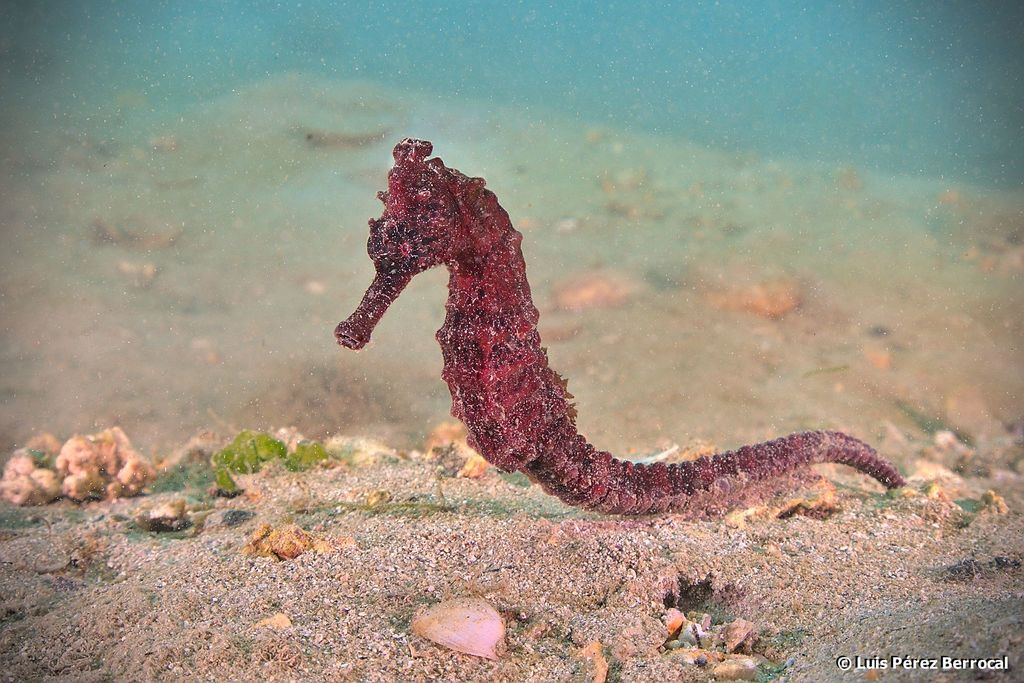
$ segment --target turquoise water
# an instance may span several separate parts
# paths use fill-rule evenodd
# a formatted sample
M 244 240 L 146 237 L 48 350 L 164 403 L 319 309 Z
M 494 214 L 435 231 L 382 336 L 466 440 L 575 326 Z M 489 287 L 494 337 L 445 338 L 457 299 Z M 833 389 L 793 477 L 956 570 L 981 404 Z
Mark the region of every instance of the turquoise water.
M 5 108 L 82 118 L 117 91 L 139 89 L 156 114 L 173 111 L 275 73 L 300 69 L 343 79 L 368 79 L 422 92 L 425 97 L 450 103 L 469 96 L 489 103 L 563 111 L 585 122 L 684 135 L 712 146 L 817 160 L 851 162 L 871 168 L 1018 186 L 1024 178 L 1024 136 L 1022 132 L 1024 10 L 1016 2 L 858 2 L 832 7 L 785 2 L 698 3 L 476 2 L 413 5 L 403 2 L 251 2 L 5 3 L 0 15 Z
M 520 229 L 551 364 L 571 380 L 583 430 L 601 447 L 636 453 L 699 438 L 723 447 L 809 427 L 836 427 L 875 441 L 892 425 L 917 430 L 907 406 L 971 435 L 1002 435 L 1024 416 L 1024 365 L 1020 357 L 1024 228 L 1022 96 L 1024 13 L 1015 3 L 858 2 L 838 8 L 782 3 L 452 3 L 436 6 L 391 2 L 317 3 L 7 2 L 0 9 L 0 444 L 13 447 L 42 429 L 62 437 L 119 423 L 147 449 L 165 452 L 197 429 L 297 426 L 309 434 L 370 434 L 410 447 L 447 415 L 449 402 L 432 333 L 443 319 L 444 277 L 439 271 L 417 277 L 360 355 L 337 349 L 330 332 L 353 309 L 370 278 L 365 221 L 378 212 L 392 145 L 406 134 L 430 139 L 449 166 L 486 178 Z M 564 304 L 564 296 L 585 298 L 581 311 Z

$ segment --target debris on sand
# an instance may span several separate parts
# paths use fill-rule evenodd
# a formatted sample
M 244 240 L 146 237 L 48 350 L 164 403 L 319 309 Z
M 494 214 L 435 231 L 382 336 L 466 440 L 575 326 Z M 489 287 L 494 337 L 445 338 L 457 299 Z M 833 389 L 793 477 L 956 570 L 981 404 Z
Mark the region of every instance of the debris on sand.
M 141 530 L 157 533 L 181 531 L 190 527 L 192 523 L 186 512 L 186 503 L 184 499 L 180 498 L 163 502 L 142 511 L 135 516 L 135 523 Z
M 691 612 L 692 619 L 675 609 L 668 609 L 665 618 L 670 637 L 663 648 L 673 660 L 685 666 L 709 667 L 713 675 L 720 680 L 754 680 L 762 665 L 769 662 L 759 655 L 751 656 L 752 648 L 758 637 L 758 630 L 754 623 L 743 619 L 736 619 L 728 623 L 712 625 L 711 615 L 705 613 L 699 614 Z
M 587 272 L 557 282 L 553 289 L 553 298 L 556 307 L 564 311 L 581 312 L 586 310 L 617 307 L 625 303 L 636 290 L 636 286 L 622 274 L 607 272 Z
M 92 226 L 93 241 L 98 245 L 114 245 L 140 251 L 149 251 L 166 249 L 175 245 L 183 234 L 182 226 L 158 225 L 154 226 L 152 221 L 143 217 L 130 217 L 116 223 L 102 218 L 93 219 Z
M 260 620 L 254 625 L 258 628 L 264 628 L 276 631 L 283 630 L 292 627 L 292 622 L 288 616 L 282 612 L 278 612 L 269 617 Z
M 242 550 L 242 554 L 264 557 L 272 557 L 278 560 L 287 560 L 294 559 L 305 552 L 310 551 L 321 553 L 330 552 L 335 548 L 330 542 L 313 535 L 294 524 L 286 524 L 276 528 L 264 522 L 258 527 Z
M 744 509 L 739 509 L 729 512 L 723 519 L 727 526 L 741 529 L 746 528 L 748 520 L 785 519 L 798 515 L 818 519 L 825 519 L 839 510 L 835 486 L 825 479 L 816 484 L 815 490 L 806 495 L 788 499 L 780 505 L 759 505 Z
M 166 471 L 175 467 L 191 464 L 208 463 L 213 454 L 225 445 L 225 439 L 219 435 L 209 430 L 201 430 L 195 434 L 184 444 L 176 449 L 169 455 L 156 463 L 159 470 Z
M 332 458 L 349 466 L 357 468 L 373 466 L 384 463 L 395 462 L 401 459 L 398 451 L 380 442 L 373 439 L 358 437 L 335 436 L 328 439 L 324 445 L 326 449 Z
M 982 510 L 995 514 L 1006 514 L 1009 510 L 1008 506 L 1004 498 L 993 490 L 986 490 L 981 498 Z
M 754 680 L 758 672 L 758 663 L 754 658 L 746 656 L 732 656 L 719 663 L 711 670 L 714 677 L 720 680 Z
M 591 678 L 591 683 L 603 683 L 607 680 L 609 669 L 609 665 L 603 653 L 603 649 L 601 643 L 595 640 L 591 642 L 582 649 L 580 654 L 592 664 L 593 668 L 593 674 Z
M 498 659 L 498 649 L 504 638 L 505 626 L 501 616 L 489 603 L 479 598 L 472 597 L 454 599 L 432 605 L 413 620 L 411 626 L 413 633 L 458 652 L 490 659 Z
M 205 517 L 203 524 L 203 530 L 206 531 L 223 528 L 229 528 L 241 525 L 252 519 L 256 516 L 254 512 L 247 510 L 237 509 L 215 510 Z
M 469 479 L 478 479 L 488 472 L 489 464 L 469 444 L 466 428 L 461 422 L 445 420 L 432 429 L 423 445 L 426 460 L 437 463 L 438 467 L 445 476 L 454 476 Z
M 117 265 L 117 271 L 131 280 L 134 287 L 142 289 L 147 289 L 153 285 L 159 272 L 159 268 L 154 263 L 150 262 L 139 263 L 126 260 L 120 260 Z
M 781 319 L 801 306 L 803 296 L 799 284 L 792 278 L 780 278 L 759 282 L 743 287 L 708 293 L 709 301 L 717 308 L 724 310 L 741 311 L 753 314 L 763 318 L 774 320 Z
M 431 430 L 424 444 L 425 459 L 438 463 L 440 470 L 447 476 L 475 479 L 483 477 L 489 471 L 489 463 L 468 444 L 468 435 L 465 427 L 461 422 L 443 421 Z
M 355 149 L 369 145 L 381 143 L 389 133 L 388 129 L 382 129 L 365 133 L 346 133 L 317 129 L 307 129 L 302 132 L 307 145 L 313 148 L 338 149 Z
M 996 556 L 985 562 L 981 562 L 973 557 L 968 557 L 942 569 L 940 573 L 941 578 L 947 581 L 958 582 L 967 582 L 1002 571 L 1019 570 L 1022 565 L 1022 560 L 1006 556 Z

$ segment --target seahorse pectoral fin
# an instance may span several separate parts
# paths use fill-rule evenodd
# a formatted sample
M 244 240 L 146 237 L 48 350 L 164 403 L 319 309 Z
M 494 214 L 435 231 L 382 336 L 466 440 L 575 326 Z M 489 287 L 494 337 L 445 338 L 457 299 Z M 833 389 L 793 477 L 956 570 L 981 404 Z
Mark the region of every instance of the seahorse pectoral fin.
M 408 273 L 387 273 L 378 271 L 357 308 L 346 320 L 338 324 L 334 333 L 338 344 L 350 349 L 357 350 L 362 348 L 369 342 L 371 333 L 388 308 L 411 280 L 412 275 Z

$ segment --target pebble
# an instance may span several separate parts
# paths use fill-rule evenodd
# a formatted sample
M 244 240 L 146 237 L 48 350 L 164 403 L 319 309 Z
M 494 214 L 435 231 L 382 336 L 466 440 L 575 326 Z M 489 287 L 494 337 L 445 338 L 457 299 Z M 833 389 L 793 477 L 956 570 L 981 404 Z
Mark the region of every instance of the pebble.
M 136 525 L 143 530 L 155 533 L 180 531 L 186 529 L 193 524 L 186 514 L 186 504 L 183 498 L 169 501 L 160 503 L 151 508 L 141 511 L 135 518 Z
M 712 672 L 715 677 L 722 680 L 754 680 L 757 674 L 758 664 L 753 658 L 744 656 L 733 656 L 714 666 Z

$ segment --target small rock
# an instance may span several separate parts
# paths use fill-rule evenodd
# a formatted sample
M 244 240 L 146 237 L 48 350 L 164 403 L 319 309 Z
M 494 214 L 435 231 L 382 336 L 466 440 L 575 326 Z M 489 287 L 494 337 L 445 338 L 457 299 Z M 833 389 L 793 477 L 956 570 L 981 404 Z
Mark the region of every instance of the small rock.
M 602 647 L 600 641 L 593 641 L 581 650 L 581 655 L 585 658 L 592 662 L 594 669 L 593 675 L 591 679 L 591 683 L 605 683 L 608 674 L 609 668 L 608 662 L 604 656 Z
M 690 621 L 686 620 L 683 624 L 678 636 L 677 640 L 684 645 L 701 647 L 709 635 L 700 623 Z
M 825 480 L 820 483 L 815 491 L 811 492 L 805 497 L 791 499 L 785 502 L 775 516 L 781 519 L 785 519 L 798 515 L 806 516 L 815 519 L 825 519 L 839 510 L 835 486 Z
M 456 477 L 465 478 L 478 479 L 484 475 L 488 470 L 489 464 L 479 453 L 472 452 L 466 460 L 458 472 Z
M 186 514 L 186 504 L 184 499 L 175 499 L 155 506 L 138 514 L 135 518 L 135 522 L 138 527 L 146 531 L 159 533 L 164 532 L 177 532 L 188 528 L 193 524 Z
M 742 619 L 737 619 L 726 625 L 724 631 L 724 639 L 726 652 L 731 653 L 742 647 L 749 648 L 756 636 L 756 628 L 753 623 Z
M 750 657 L 744 656 L 732 656 L 715 665 L 712 672 L 715 677 L 722 680 L 754 680 L 757 673 L 758 665 L 757 661 Z
M 960 481 L 960 477 L 948 468 L 941 464 L 922 458 L 920 458 L 914 461 L 912 470 L 910 476 L 911 479 L 935 482 L 939 481 L 956 482 Z
M 695 666 L 704 667 L 710 662 L 719 662 L 723 657 L 719 652 L 709 651 L 695 647 L 683 649 L 675 649 L 671 654 L 672 660 L 684 666 Z
M 324 443 L 324 447 L 334 458 L 341 462 L 354 467 L 362 467 L 375 465 L 383 461 L 393 461 L 399 459 L 398 452 L 380 442 L 369 439 L 354 437 L 335 436 L 330 438 Z
M 267 628 L 271 630 L 281 630 L 292 627 L 292 623 L 290 619 L 286 614 L 280 612 L 259 621 L 254 625 L 258 628 Z
M 681 611 L 675 608 L 669 608 L 666 612 L 663 618 L 669 638 L 674 638 L 680 631 L 683 625 L 687 620 Z

